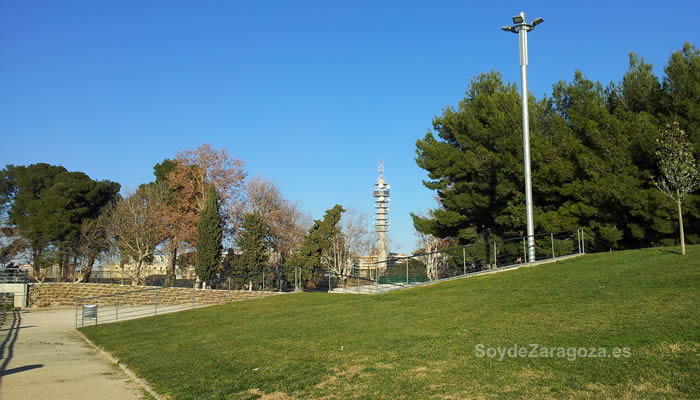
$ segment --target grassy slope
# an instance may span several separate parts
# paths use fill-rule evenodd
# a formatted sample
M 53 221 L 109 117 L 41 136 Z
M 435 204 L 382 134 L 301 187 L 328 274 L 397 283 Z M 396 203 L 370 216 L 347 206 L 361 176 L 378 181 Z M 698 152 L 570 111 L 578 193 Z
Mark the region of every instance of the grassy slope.
M 369 398 L 650 398 L 700 398 L 700 317 L 700 246 L 690 246 L 688 256 L 683 258 L 666 248 L 592 255 L 557 263 L 375 296 L 312 293 L 286 295 L 83 329 L 84 333 L 150 382 L 160 392 L 178 399 L 226 398 L 255 398 L 262 393 L 282 392 L 294 397 Z M 475 357 L 475 345 L 482 343 L 487 347 L 538 344 L 549 347 L 630 347 L 630 358 L 589 358 L 570 361 L 560 358 L 507 358 L 503 361 Z

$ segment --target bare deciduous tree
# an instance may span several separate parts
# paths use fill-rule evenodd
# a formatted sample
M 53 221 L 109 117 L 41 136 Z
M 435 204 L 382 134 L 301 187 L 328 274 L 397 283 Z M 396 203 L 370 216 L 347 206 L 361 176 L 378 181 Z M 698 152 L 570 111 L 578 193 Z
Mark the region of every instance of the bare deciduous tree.
M 330 247 L 322 256 L 322 262 L 324 266 L 338 274 L 345 276 L 349 276 L 352 272 L 353 262 L 358 256 L 371 252 L 373 244 L 372 236 L 368 229 L 368 218 L 367 214 L 358 212 L 356 209 L 349 209 L 343 215 L 340 222 L 340 234 L 332 238 Z
M 29 246 L 23 238 L 18 235 L 16 228 L 3 226 L 0 230 L 0 264 L 3 265 L 15 259 L 14 258 L 27 252 Z
M 108 229 L 109 225 L 108 216 L 104 214 L 95 219 L 85 219 L 81 225 L 81 230 L 78 245 L 79 262 L 80 270 L 78 274 L 76 274 L 74 278 L 76 282 L 88 282 L 95 262 L 110 249 L 111 244 L 109 238 Z
M 440 250 L 456 244 L 456 241 L 452 239 L 441 239 L 429 234 L 424 234 L 417 231 L 416 232 L 419 248 L 416 252 L 420 260 L 425 266 L 428 279 L 432 281 L 439 279 L 439 267 L 441 263 L 446 262 L 449 258 L 449 256 L 443 253 L 439 253 Z
M 666 125 L 657 141 L 657 149 L 656 153 L 660 174 L 653 182 L 660 191 L 673 200 L 677 207 L 682 255 L 686 254 L 682 213 L 682 204 L 688 195 L 696 189 L 700 183 L 700 173 L 693 154 L 692 145 L 685 140 L 685 133 L 680 127 L 678 123 L 674 121 L 672 125 Z
M 257 177 L 250 180 L 247 185 L 245 207 L 246 213 L 252 213 L 256 212 L 262 216 L 269 229 L 271 244 L 273 251 L 271 260 L 275 265 L 282 265 L 291 256 L 293 252 L 299 249 L 304 236 L 310 225 L 311 218 L 302 212 L 297 205 L 285 199 L 275 184 L 271 181 Z
M 220 200 L 221 208 L 227 223 L 233 231 L 238 226 L 241 213 L 240 206 L 243 199 L 243 186 L 246 176 L 244 169 L 244 162 L 235 158 L 224 149 L 217 151 L 207 144 L 203 144 L 196 149 L 183 151 L 177 155 L 175 167 L 168 177 L 169 186 L 177 191 L 182 198 L 192 202 L 192 206 L 196 211 L 197 216 L 201 213 L 205 206 L 207 196 L 206 192 L 209 184 L 214 184 Z
M 178 254 L 189 249 L 195 248 L 197 244 L 199 216 L 200 212 L 197 208 L 196 202 L 191 193 L 184 193 L 182 188 L 167 182 L 172 192 L 168 206 L 165 210 L 164 221 L 169 231 L 167 249 L 169 255 L 168 266 L 166 274 L 165 285 L 174 285 L 176 278 L 176 269 Z
M 115 203 L 109 211 L 107 230 L 114 241 L 119 250 L 122 264 L 128 259 L 133 261 L 135 265 L 134 271 L 130 271 L 132 284 L 136 285 L 142 282 L 144 277 L 141 276 L 143 263 L 153 257 L 156 247 L 168 237 L 167 225 L 163 223 L 165 216 L 168 197 L 168 189 L 162 185 L 156 184 L 143 186 L 134 193 Z

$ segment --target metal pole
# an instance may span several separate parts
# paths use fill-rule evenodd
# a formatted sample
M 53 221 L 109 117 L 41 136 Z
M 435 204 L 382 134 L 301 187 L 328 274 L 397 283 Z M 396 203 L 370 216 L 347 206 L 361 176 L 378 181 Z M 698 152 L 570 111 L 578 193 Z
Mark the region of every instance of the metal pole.
M 463 267 L 464 275 L 466 275 L 466 248 L 463 248 Z
M 493 244 L 494 252 L 494 268 L 497 268 L 497 250 L 496 243 L 495 240 Z
M 407 257 L 406 262 L 406 284 L 409 285 L 409 260 Z
M 526 240 L 524 236 L 523 238 L 523 260 L 522 258 L 521 262 L 527 262 L 527 255 Z
M 551 238 L 552 250 L 553 259 L 556 258 L 555 253 L 555 248 L 554 244 L 553 233 L 550 233 Z
M 376 262 L 375 265 L 375 293 L 378 293 L 378 268 L 379 262 Z
M 577 241 L 578 251 L 579 255 L 581 253 L 580 236 L 580 230 L 581 229 L 577 228 Z
M 532 195 L 531 170 L 529 127 L 528 94 L 527 76 L 528 54 L 527 33 L 529 29 L 521 25 L 518 30 L 521 74 L 521 87 L 522 91 L 521 96 L 523 131 L 524 171 L 526 206 L 526 212 L 528 243 L 528 261 L 535 261 L 534 225 Z M 523 22 L 526 21 L 524 12 L 520 12 Z
M 116 321 L 118 321 L 119 315 L 119 298 L 117 294 L 116 296 Z

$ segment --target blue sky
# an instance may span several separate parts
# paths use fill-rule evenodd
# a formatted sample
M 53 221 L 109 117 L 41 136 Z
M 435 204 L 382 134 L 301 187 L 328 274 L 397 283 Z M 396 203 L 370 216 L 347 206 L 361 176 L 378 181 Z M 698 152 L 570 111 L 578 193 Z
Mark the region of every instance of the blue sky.
M 92 178 L 116 180 L 129 189 L 152 179 L 152 165 L 203 143 L 226 149 L 245 162 L 248 173 L 273 180 L 287 197 L 317 218 L 336 203 L 371 213 L 373 209 L 371 194 L 379 160 L 384 160 L 386 180 L 392 185 L 391 236 L 394 251 L 411 251 L 416 243 L 409 214 L 434 207 L 433 193 L 421 186 L 426 174 L 415 165 L 415 143 L 431 126 L 432 118 L 448 105 L 458 104 L 471 77 L 493 69 L 502 73 L 505 80 L 519 83 L 518 36 L 499 30 L 522 10 L 530 20 L 540 16 L 546 21 L 529 35 L 529 90 L 538 98 L 551 92 L 552 83 L 572 79 L 575 69 L 600 82 L 619 81 L 627 68 L 629 51 L 635 51 L 653 64 L 659 77 L 671 53 L 688 41 L 696 44 L 698 4 L 690 1 L 523 2 L 435 1 L 431 2 L 235 1 L 48 1 L 38 2 L 1 0 L 0 5 L 0 165 L 45 162 L 88 173 Z

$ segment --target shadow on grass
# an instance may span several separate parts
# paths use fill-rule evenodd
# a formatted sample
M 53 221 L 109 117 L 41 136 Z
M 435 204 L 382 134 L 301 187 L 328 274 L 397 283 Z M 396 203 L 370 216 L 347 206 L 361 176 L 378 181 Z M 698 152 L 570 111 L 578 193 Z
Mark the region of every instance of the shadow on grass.
M 663 249 L 658 249 L 659 252 L 673 254 L 677 255 L 681 255 L 681 254 L 680 250 L 676 251 L 677 250 Z

